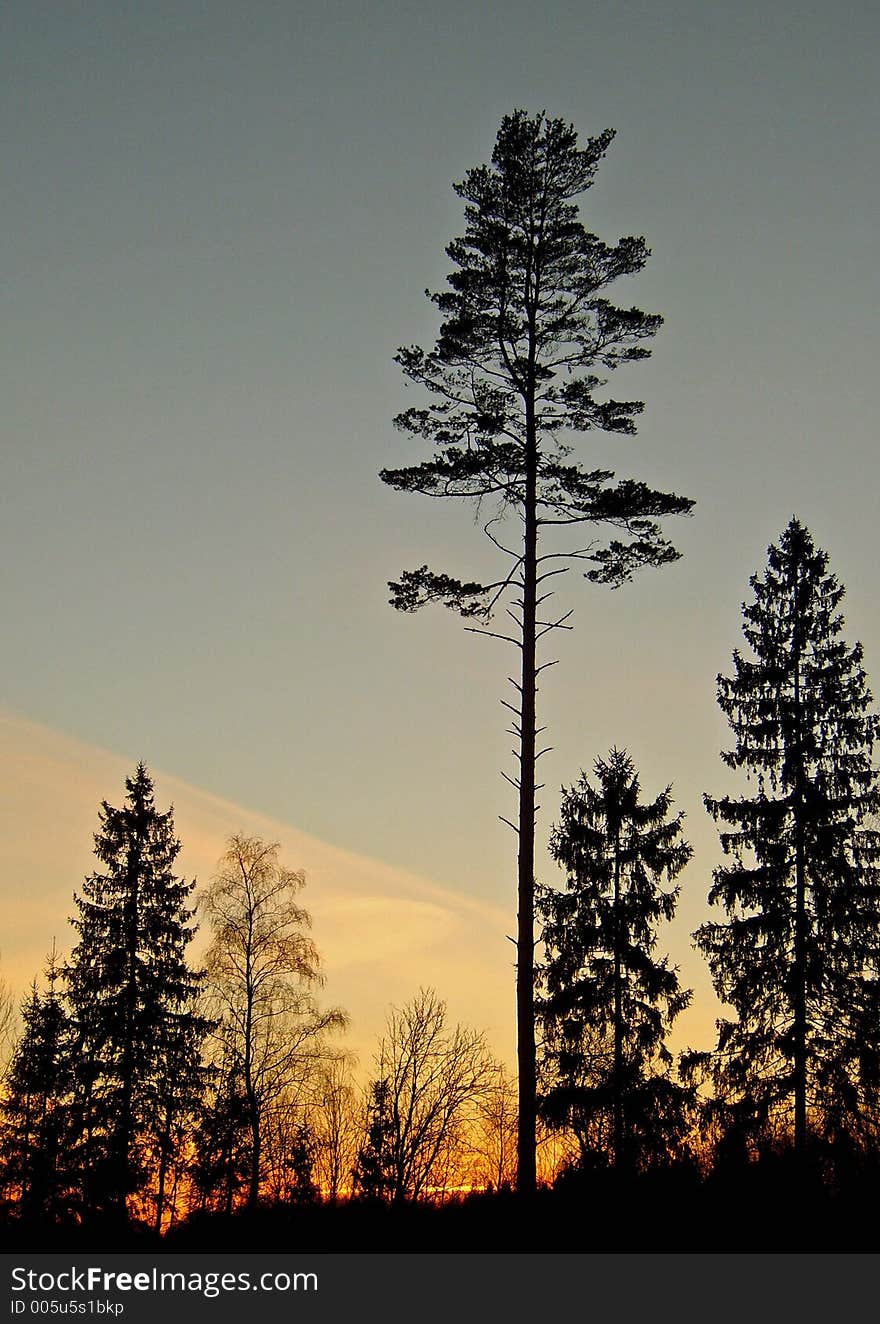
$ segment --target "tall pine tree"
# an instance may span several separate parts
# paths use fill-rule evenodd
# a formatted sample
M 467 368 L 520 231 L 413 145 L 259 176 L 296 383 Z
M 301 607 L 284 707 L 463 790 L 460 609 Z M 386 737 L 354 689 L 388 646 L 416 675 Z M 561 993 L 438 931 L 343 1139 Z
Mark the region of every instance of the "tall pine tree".
M 95 853 L 104 868 L 86 878 L 72 924 L 80 937 L 65 972 L 75 1038 L 75 1104 L 79 1134 L 76 1152 L 86 1210 L 124 1211 L 126 1197 L 145 1184 L 149 1150 L 170 1133 L 169 1107 L 173 1107 L 167 1084 L 169 1062 L 175 1062 L 176 1098 L 192 1096 L 182 1076 L 200 1073 L 198 1047 L 206 1025 L 195 1009 L 201 978 L 187 965 L 186 948 L 195 931 L 187 900 L 194 886 L 175 876 L 174 865 L 181 846 L 174 833 L 173 810 L 161 814 L 156 808 L 152 780 L 142 762 L 126 783 L 126 802 L 118 809 L 104 801 L 100 812 L 101 829 L 95 836 Z
M 609 302 L 608 286 L 643 269 L 650 251 L 642 238 L 625 237 L 610 246 L 584 228 L 576 200 L 588 190 L 614 134 L 609 129 L 580 146 L 573 125 L 517 110 L 502 120 L 491 164 L 470 170 L 455 190 L 465 203 L 466 232 L 445 250 L 454 265 L 445 291 L 430 295 L 443 318 L 434 349 L 402 348 L 396 358 L 407 378 L 430 395 L 426 406 L 410 408 L 395 420 L 400 428 L 434 447 L 434 455 L 411 467 L 382 470 L 381 479 L 397 490 L 475 502 L 486 536 L 507 562 L 494 581 L 464 581 L 420 567 L 391 584 L 393 606 L 406 612 L 439 601 L 479 624 L 470 628 L 510 641 L 520 652 L 513 727 L 518 744 L 516 832 L 518 836 L 517 1043 L 519 1105 L 518 1188 L 528 1194 L 535 1187 L 535 1048 L 533 1000 L 535 804 L 538 721 L 536 703 L 538 675 L 551 662 L 538 662 L 538 644 L 551 630 L 568 627 L 569 610 L 557 614 L 547 605 L 555 575 L 582 564 L 590 581 L 618 586 L 643 567 L 667 564 L 679 555 L 661 533 L 660 518 L 688 514 L 694 502 L 570 460 L 570 434 L 592 431 L 632 435 L 643 406 L 637 401 L 600 398 L 606 372 L 649 356 L 646 343 L 661 326 L 661 317 Z M 502 605 L 513 623 L 497 631 L 482 628 Z
M 673 919 L 679 888 L 662 885 L 675 879 L 692 855 L 691 847 L 681 836 L 683 813 L 670 817 L 671 787 L 649 804 L 641 804 L 639 779 L 629 754 L 616 750 L 594 763 L 595 785 L 582 773 L 577 785 L 564 793 L 560 820 L 551 837 L 551 852 L 566 871 L 566 891 L 539 888 L 538 910 L 543 920 L 544 960 L 538 971 L 537 1018 L 542 1031 L 541 1110 L 549 1125 L 569 1127 L 579 1140 L 581 1164 L 610 1162 L 617 1170 L 632 1169 L 671 1158 L 687 1127 L 688 1092 L 671 1076 L 672 1057 L 664 1041 L 671 1024 L 691 1000 L 666 957 L 654 957 L 658 921 Z
M 721 846 L 729 862 L 716 869 L 709 902 L 724 909 L 726 919 L 705 924 L 695 934 L 696 945 L 707 956 L 718 995 L 735 1013 L 719 1021 L 716 1051 L 690 1055 L 690 1068 L 709 1071 L 722 1112 L 761 1132 L 793 1135 L 796 1153 L 803 1156 L 810 1131 L 829 1139 L 863 1140 L 877 1122 L 877 1092 L 880 1081 L 880 835 L 869 823 L 880 806 L 880 791 L 870 755 L 880 727 L 871 707 L 860 645 L 846 645 L 839 607 L 844 592 L 806 528 L 794 517 L 776 545 L 769 546 L 766 574 L 750 579 L 754 599 L 742 607 L 749 655 L 733 652 L 734 675 L 718 677 L 718 702 L 730 724 L 736 745 L 721 756 L 730 769 L 744 770 L 753 783 L 751 795 L 704 799 L 708 810 L 720 825 Z

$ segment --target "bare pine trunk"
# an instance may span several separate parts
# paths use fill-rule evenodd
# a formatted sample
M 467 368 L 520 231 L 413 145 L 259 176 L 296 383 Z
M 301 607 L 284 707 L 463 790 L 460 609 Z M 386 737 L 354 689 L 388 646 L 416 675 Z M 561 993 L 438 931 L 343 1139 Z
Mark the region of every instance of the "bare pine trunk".
M 518 825 L 517 1033 L 519 1118 L 518 1139 L 517 1191 L 528 1196 L 536 1190 L 536 1063 L 534 997 L 534 860 L 535 838 L 536 665 L 537 533 L 537 462 L 535 438 L 534 403 L 532 399 L 527 402 L 527 462 L 524 525 L 520 758 Z
M 613 1087 L 614 1135 L 613 1148 L 615 1169 L 620 1171 L 623 1146 L 623 1103 L 622 1099 L 623 1041 L 621 969 L 621 952 L 619 908 L 620 904 L 620 841 L 618 832 L 615 839 L 614 882 L 614 1059 L 613 1069 L 614 1075 Z

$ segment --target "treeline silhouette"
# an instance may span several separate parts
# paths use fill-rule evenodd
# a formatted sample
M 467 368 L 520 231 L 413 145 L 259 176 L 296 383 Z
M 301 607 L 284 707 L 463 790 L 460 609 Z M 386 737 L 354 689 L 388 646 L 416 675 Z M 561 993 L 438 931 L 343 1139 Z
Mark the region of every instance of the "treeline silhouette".
M 723 762 L 747 777 L 745 793 L 706 800 L 725 853 L 708 896 L 719 917 L 694 933 L 725 1008 L 714 1048 L 673 1056 L 665 1041 L 691 996 L 658 946 L 660 926 L 674 917 L 681 873 L 693 856 L 669 788 L 645 802 L 633 758 L 615 748 L 565 791 L 549 847 L 565 873 L 565 888 L 538 887 L 541 941 L 533 986 L 538 1050 L 538 1192 L 516 1195 L 517 1089 L 475 1029 L 449 1023 L 444 1001 L 428 988 L 389 1013 L 370 1080 L 360 1087 L 344 1043 L 346 1012 L 320 1003 L 321 963 L 300 898 L 306 879 L 281 863 L 279 844 L 234 834 L 210 884 L 200 892 L 177 874 L 173 811 L 157 809 L 152 779 L 142 763 L 127 781 L 123 806 L 100 805 L 95 868 L 75 898 L 74 945 L 64 961 L 55 950 L 21 1004 L 0 1099 L 0 1197 L 7 1246 L 200 1248 L 563 1250 L 873 1249 L 880 1149 L 880 791 L 870 755 L 878 730 L 859 648 L 843 641 L 842 589 L 804 525 L 791 519 L 743 609 L 746 652 L 734 652 L 732 675 L 718 677 L 718 698 L 734 738 Z M 200 969 L 188 957 L 199 914 L 210 938 Z
M 877 785 L 870 759 L 877 732 L 858 649 L 846 649 L 836 611 L 842 592 L 796 519 L 786 529 L 744 615 L 750 658 L 735 654 L 733 677 L 719 679 L 719 700 L 735 739 L 724 761 L 752 778 L 749 794 L 705 800 L 719 824 L 728 865 L 716 871 L 710 899 L 724 914 L 694 935 L 726 1008 L 713 1052 L 689 1052 L 676 1068 L 664 1040 L 690 997 L 666 958 L 653 955 L 658 925 L 675 911 L 674 877 L 690 854 L 665 794 L 642 805 L 636 769 L 625 750 L 614 750 L 566 793 L 551 848 L 568 873 L 563 895 L 542 888 L 535 877 L 537 767 L 546 751 L 538 701 L 540 676 L 559 659 L 543 659 L 543 640 L 571 627 L 572 612 L 552 605 L 559 577 L 579 568 L 589 583 L 620 588 L 642 570 L 678 560 L 664 520 L 691 514 L 692 500 L 575 458 L 579 433 L 635 434 L 642 402 L 603 396 L 610 372 L 645 359 L 663 318 L 611 302 L 618 279 L 640 273 L 651 253 L 642 237 L 606 243 L 581 221 L 579 206 L 615 136 L 612 129 L 579 143 L 574 125 L 519 109 L 503 118 L 490 162 L 469 171 L 454 190 L 464 203 L 464 230 L 445 250 L 451 266 L 444 289 L 426 293 L 441 317 L 434 347 L 403 346 L 395 360 L 422 398 L 394 421 L 418 445 L 418 462 L 381 470 L 380 479 L 399 492 L 467 502 L 501 563 L 497 576 L 464 580 L 422 565 L 389 582 L 391 606 L 407 613 L 437 602 L 465 617 L 468 630 L 515 648 L 511 703 L 516 809 L 506 820 L 517 838 L 517 1192 L 526 1199 L 536 1191 L 540 1124 L 574 1136 L 573 1166 L 580 1172 L 610 1168 L 621 1182 L 698 1152 L 704 1169 L 722 1149 L 746 1162 L 791 1143 L 802 1175 L 817 1145 L 841 1172 L 852 1149 L 868 1155 L 875 1136 L 878 1014 Z M 535 941 L 535 921 L 543 921 L 543 962 Z
M 436 602 L 458 611 L 473 632 L 513 645 L 514 831 L 517 837 L 516 1078 L 508 1077 L 476 1030 L 448 1022 L 445 1002 L 430 988 L 390 1011 L 369 1081 L 359 1084 L 344 1042 L 347 1013 L 320 1000 L 322 969 L 301 897 L 304 878 L 281 863 L 279 844 L 234 834 L 212 882 L 201 893 L 175 872 L 180 844 L 143 763 L 127 781 L 123 805 L 101 804 L 95 868 L 77 895 L 70 955 L 53 954 L 21 1005 L 0 1102 L 0 1199 L 8 1244 L 162 1244 L 168 1248 L 525 1249 L 852 1249 L 870 1237 L 880 1121 L 880 793 L 871 755 L 878 733 L 859 648 L 844 643 L 840 587 L 804 525 L 792 518 L 743 606 L 745 646 L 718 682 L 718 701 L 732 731 L 723 763 L 746 787 L 706 799 L 725 856 L 708 893 L 714 917 L 693 934 L 723 1006 L 715 1046 L 673 1056 L 668 1035 L 691 999 L 661 943 L 691 851 L 668 787 L 644 799 L 635 760 L 625 748 L 596 756 L 565 791 L 549 845 L 566 878 L 560 889 L 535 880 L 537 765 L 543 754 L 538 706 L 541 641 L 572 625 L 551 603 L 558 576 L 577 568 L 590 583 L 615 587 L 678 558 L 661 521 L 690 514 L 692 500 L 572 459 L 578 433 L 634 434 L 642 402 L 600 398 L 608 373 L 644 359 L 663 318 L 609 301 L 614 282 L 642 271 L 650 252 L 642 237 L 606 244 L 582 224 L 578 208 L 615 136 L 610 129 L 580 145 L 573 125 L 518 109 L 503 118 L 491 160 L 454 187 L 464 203 L 465 231 L 446 248 L 452 267 L 445 290 L 429 295 L 442 317 L 434 348 L 402 347 L 395 360 L 424 399 L 394 421 L 419 444 L 420 462 L 381 471 L 382 482 L 399 491 L 471 502 L 502 569 L 495 580 L 464 580 L 420 566 L 390 583 L 392 606 L 407 613 Z M 189 955 L 198 917 L 209 939 L 200 969 Z M 0 988 L 0 1030 L 15 1017 Z

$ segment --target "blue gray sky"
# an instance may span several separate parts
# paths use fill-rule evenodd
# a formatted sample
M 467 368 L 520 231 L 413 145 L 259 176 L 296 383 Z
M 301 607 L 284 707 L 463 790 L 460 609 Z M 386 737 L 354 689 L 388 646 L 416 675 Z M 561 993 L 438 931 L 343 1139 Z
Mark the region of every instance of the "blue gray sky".
M 696 849 L 670 945 L 687 981 L 706 987 L 687 935 L 702 918 L 717 845 L 700 796 L 728 786 L 717 754 L 728 738 L 714 699 L 714 675 L 729 667 L 749 578 L 794 512 L 808 525 L 846 587 L 847 637 L 864 641 L 867 668 L 880 686 L 880 635 L 874 590 L 878 467 L 875 418 L 880 12 L 874 4 L 682 0 L 633 3 L 282 3 L 278 0 L 6 1 L 0 13 L 0 130 L 3 136 L 4 407 L 2 421 L 2 568 L 6 766 L 13 771 L 31 723 L 132 764 L 136 761 L 273 823 L 433 882 L 514 918 L 514 841 L 497 816 L 511 813 L 503 691 L 511 660 L 501 644 L 473 638 L 443 610 L 402 618 L 387 606 L 386 580 L 423 562 L 468 578 L 493 564 L 467 508 L 391 493 L 376 472 L 418 457 L 390 419 L 414 400 L 392 360 L 398 344 L 432 342 L 438 324 L 423 289 L 442 286 L 449 264 L 442 250 L 463 224 L 452 182 L 490 155 L 500 117 L 518 105 L 565 118 L 590 137 L 610 125 L 618 133 L 582 211 L 588 227 L 607 239 L 643 233 L 654 253 L 647 269 L 613 295 L 666 317 L 651 360 L 619 374 L 614 389 L 647 402 L 637 438 L 583 438 L 578 456 L 697 499 L 694 517 L 673 528 L 684 559 L 613 594 L 572 579 L 561 598 L 576 614 L 540 695 L 554 750 L 546 760 L 542 840 L 558 808 L 559 790 L 613 744 L 629 747 L 651 796 L 671 780 Z M 0 860 L 0 947 L 11 948 L 24 854 L 39 868 L 38 838 Z M 511 949 L 502 934 L 485 951 L 487 981 L 510 975 Z M 79 878 L 57 879 L 61 916 Z M 80 825 L 88 846 L 98 804 Z

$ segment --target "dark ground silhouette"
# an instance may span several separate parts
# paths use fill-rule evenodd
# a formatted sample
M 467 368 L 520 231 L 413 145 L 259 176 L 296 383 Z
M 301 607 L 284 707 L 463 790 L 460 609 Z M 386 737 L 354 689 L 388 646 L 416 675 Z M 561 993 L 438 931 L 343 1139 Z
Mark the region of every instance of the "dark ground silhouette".
M 0 1230 L 6 1251 L 123 1251 L 150 1254 L 210 1252 L 487 1253 L 772 1253 L 875 1252 L 880 1249 L 877 1214 L 880 1173 L 860 1168 L 831 1187 L 810 1175 L 799 1175 L 786 1157 L 758 1162 L 704 1179 L 690 1166 L 627 1179 L 608 1174 L 574 1176 L 551 1190 L 541 1190 L 530 1200 L 505 1192 L 474 1194 L 438 1206 L 424 1203 L 395 1206 L 365 1203 L 274 1205 L 228 1215 L 195 1213 L 160 1239 L 146 1225 L 105 1221 L 69 1226 L 8 1221 Z

